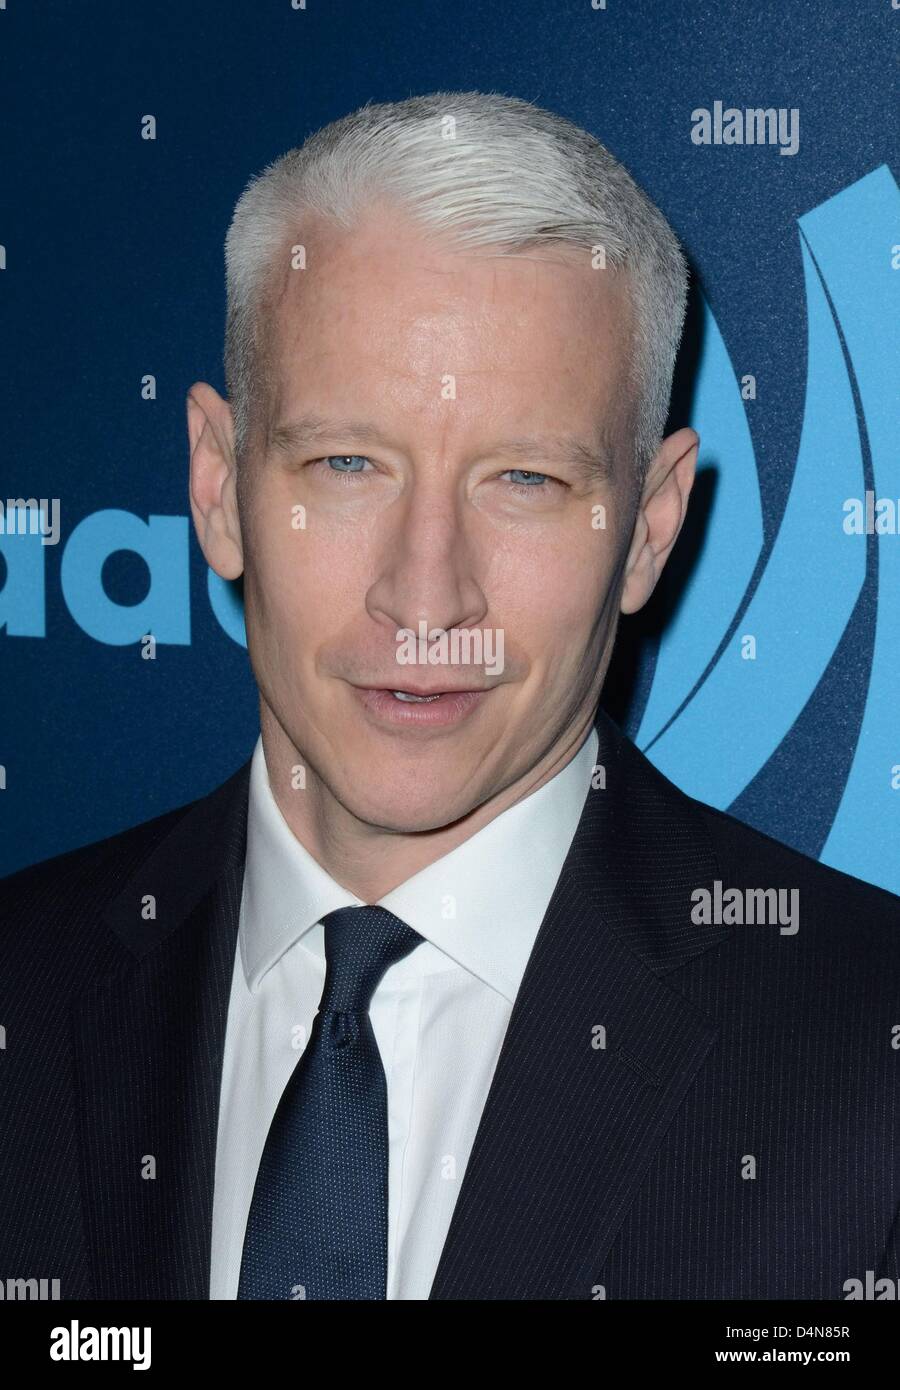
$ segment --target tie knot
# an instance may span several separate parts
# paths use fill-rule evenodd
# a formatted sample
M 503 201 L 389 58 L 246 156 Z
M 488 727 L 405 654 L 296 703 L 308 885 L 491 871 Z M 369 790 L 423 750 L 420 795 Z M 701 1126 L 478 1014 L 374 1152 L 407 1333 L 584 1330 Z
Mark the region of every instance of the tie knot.
M 423 941 L 422 937 L 399 918 L 384 908 L 367 905 L 336 910 L 323 917 L 326 975 L 319 1011 L 366 1013 L 377 985 L 389 966 L 404 957 Z

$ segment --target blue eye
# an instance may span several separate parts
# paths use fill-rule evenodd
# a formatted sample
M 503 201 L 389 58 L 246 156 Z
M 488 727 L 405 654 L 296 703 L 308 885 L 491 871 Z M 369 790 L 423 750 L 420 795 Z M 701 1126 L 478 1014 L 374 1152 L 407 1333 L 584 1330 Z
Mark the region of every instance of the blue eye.
M 367 471 L 372 471 L 371 461 L 367 456 L 353 455 L 329 455 L 307 461 L 306 467 L 322 467 L 332 476 L 337 476 L 346 481 Z M 547 493 L 551 487 L 562 486 L 557 480 L 545 474 L 531 470 L 517 469 L 507 469 L 506 474 L 510 475 L 512 491 L 521 496 L 535 497 L 542 492 Z
M 311 462 L 318 463 L 324 463 L 330 465 L 336 462 L 339 466 L 335 468 L 330 468 L 330 471 L 340 473 L 357 473 L 364 470 L 360 468 L 348 466 L 358 463 L 363 465 L 368 461 L 365 456 L 347 455 L 332 455 Z
M 549 480 L 548 475 L 528 470 L 514 469 L 506 470 L 511 474 L 518 474 L 521 479 L 528 480 L 524 485 L 529 487 L 534 486 L 538 482 L 545 482 Z

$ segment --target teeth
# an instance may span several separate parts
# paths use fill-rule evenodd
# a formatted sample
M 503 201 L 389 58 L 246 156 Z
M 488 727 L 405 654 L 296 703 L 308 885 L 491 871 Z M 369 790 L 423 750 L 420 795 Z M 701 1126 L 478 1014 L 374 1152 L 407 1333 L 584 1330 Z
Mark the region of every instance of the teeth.
M 392 694 L 399 700 L 411 702 L 429 702 L 440 698 L 439 694 L 428 696 L 419 696 L 409 693 L 401 691 L 393 691 Z

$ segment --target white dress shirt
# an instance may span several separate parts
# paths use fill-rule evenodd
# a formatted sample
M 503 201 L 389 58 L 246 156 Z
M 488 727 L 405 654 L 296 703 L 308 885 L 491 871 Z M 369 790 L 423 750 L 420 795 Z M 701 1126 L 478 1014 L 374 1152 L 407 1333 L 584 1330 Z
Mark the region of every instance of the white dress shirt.
M 409 955 L 389 967 L 373 995 L 369 1015 L 385 1071 L 388 1108 L 388 1299 L 415 1300 L 428 1297 L 518 988 L 588 794 L 599 743 L 593 727 L 575 757 L 542 787 L 503 812 L 461 844 L 378 901 L 425 938 Z M 322 918 L 335 909 L 363 904 L 328 874 L 291 832 L 271 792 L 260 736 L 253 752 L 250 779 L 245 874 L 226 1032 L 216 1152 L 210 1299 L 236 1299 L 246 1223 L 261 1155 L 276 1106 L 308 1038 L 323 989 L 325 973 Z

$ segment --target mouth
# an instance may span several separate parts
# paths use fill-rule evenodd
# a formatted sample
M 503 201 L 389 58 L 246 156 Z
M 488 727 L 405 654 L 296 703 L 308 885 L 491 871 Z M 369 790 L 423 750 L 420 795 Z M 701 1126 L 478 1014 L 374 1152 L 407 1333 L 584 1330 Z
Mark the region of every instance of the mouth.
M 405 701 L 418 702 L 425 702 L 440 699 L 444 692 L 438 692 L 431 694 L 417 694 L 409 691 L 393 690 L 390 693 L 397 699 Z
M 380 724 L 410 727 L 445 727 L 456 723 L 479 707 L 491 692 L 489 688 L 460 688 L 441 690 L 410 686 L 401 688 L 351 686 L 352 691 L 368 714 Z

